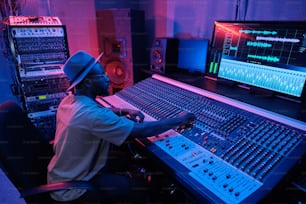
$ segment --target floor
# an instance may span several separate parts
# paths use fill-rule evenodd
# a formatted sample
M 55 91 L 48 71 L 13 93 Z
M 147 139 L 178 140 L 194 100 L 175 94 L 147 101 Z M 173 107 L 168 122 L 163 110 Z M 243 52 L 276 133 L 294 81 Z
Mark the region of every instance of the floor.
M 25 199 L 20 198 L 19 193 L 17 190 L 5 174 L 1 168 L 0 169 L 0 204 L 13 204 L 11 203 L 18 204 L 24 204 L 27 203 L 23 200 Z

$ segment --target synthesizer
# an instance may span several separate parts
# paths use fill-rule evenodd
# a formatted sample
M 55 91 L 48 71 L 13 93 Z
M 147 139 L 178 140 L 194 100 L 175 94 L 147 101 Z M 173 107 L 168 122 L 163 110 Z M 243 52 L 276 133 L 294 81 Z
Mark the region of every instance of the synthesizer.
M 141 110 L 149 121 L 159 120 L 174 117 L 182 111 L 188 111 L 196 114 L 196 119 L 192 127 L 184 129 L 172 129 L 158 135 L 139 141 L 144 147 L 157 157 L 171 169 L 175 178 L 192 191 L 201 201 L 216 203 L 252 203 L 260 201 L 264 196 L 268 194 L 304 154 L 306 150 L 305 146 L 306 126 L 305 122 L 300 121 L 290 118 L 244 103 L 156 74 L 148 78 L 122 90 L 111 96 L 97 98 L 98 102 L 106 106 L 111 105 Z

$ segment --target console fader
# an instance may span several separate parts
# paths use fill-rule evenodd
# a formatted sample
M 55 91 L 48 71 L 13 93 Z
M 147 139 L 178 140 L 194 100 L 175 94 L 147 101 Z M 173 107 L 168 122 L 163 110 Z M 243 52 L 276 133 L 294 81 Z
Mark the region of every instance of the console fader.
M 124 89 L 112 96 L 99 99 L 97 101 L 105 101 L 116 106 L 132 106 L 142 111 L 153 120 L 174 117 L 183 110 L 193 112 L 197 118 L 192 128 L 171 130 L 157 136 L 153 136 L 144 141 L 146 148 L 171 168 L 176 176 L 182 183 L 191 188 L 196 195 L 212 202 L 231 203 L 238 203 L 257 202 L 267 194 L 305 153 L 306 124 L 250 105 L 203 90 L 165 77 L 153 74 L 152 78 L 145 79 L 130 87 Z

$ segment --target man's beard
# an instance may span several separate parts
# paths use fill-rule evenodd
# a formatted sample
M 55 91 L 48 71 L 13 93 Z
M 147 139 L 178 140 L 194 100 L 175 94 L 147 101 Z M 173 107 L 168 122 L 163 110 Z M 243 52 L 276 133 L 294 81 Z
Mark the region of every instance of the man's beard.
M 100 89 L 96 91 L 96 96 L 109 96 L 110 94 L 110 90 L 109 92 L 110 87 L 108 85 L 107 88 Z

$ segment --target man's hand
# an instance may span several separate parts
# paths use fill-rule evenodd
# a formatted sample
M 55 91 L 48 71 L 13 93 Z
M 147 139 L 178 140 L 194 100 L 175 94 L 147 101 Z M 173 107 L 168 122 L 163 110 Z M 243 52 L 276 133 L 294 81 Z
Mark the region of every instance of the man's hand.
M 128 109 L 124 109 L 123 114 L 124 112 L 124 115 L 133 121 L 140 123 L 143 122 L 143 121 L 145 117 L 141 111 L 137 110 Z
M 177 117 L 182 119 L 182 121 L 180 125 L 181 128 L 190 127 L 193 125 L 194 121 L 195 119 L 196 121 L 196 118 L 194 114 L 186 111 L 182 111 L 184 112 L 179 113 Z

